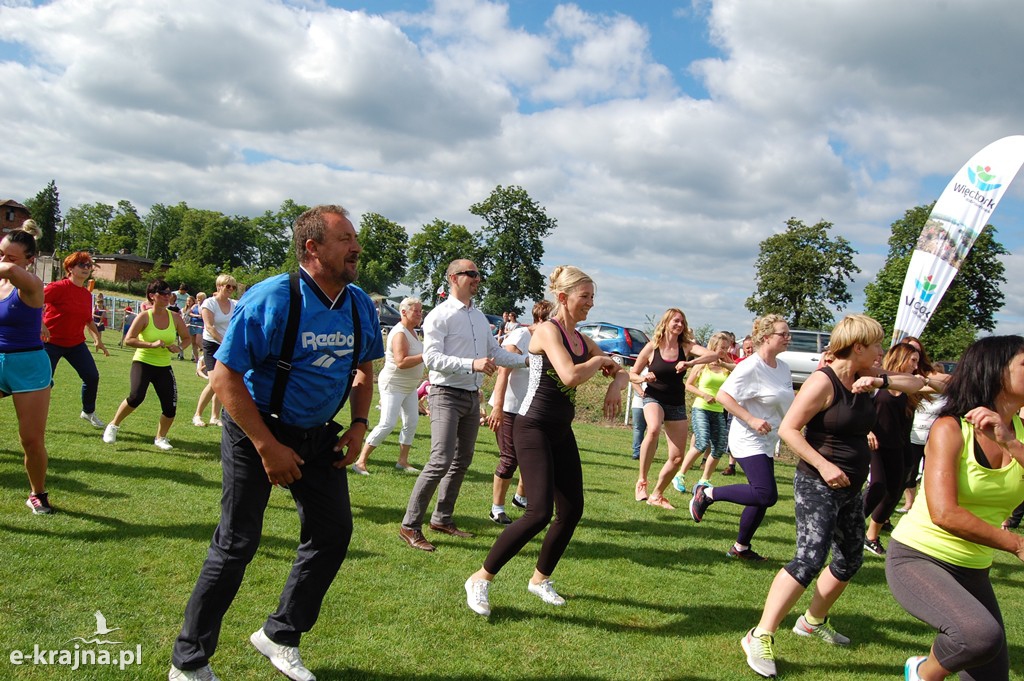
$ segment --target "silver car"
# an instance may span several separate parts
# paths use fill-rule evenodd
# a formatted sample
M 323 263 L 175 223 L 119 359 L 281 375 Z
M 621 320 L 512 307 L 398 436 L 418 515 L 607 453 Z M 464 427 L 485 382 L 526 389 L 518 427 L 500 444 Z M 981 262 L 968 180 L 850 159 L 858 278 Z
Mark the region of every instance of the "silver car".
M 830 341 L 830 333 L 825 331 L 803 330 L 790 330 L 792 336 L 788 349 L 777 356 L 791 368 L 794 387 L 799 388 L 806 380 L 809 375 L 815 371 L 821 359 L 823 353 Z

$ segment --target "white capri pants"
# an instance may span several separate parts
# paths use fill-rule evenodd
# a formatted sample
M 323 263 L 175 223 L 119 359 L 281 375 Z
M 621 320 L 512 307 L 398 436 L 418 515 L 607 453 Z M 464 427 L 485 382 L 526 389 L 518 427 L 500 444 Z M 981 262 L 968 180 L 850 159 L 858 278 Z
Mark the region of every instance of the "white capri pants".
M 408 393 L 396 393 L 384 391 L 380 393 L 379 405 L 381 413 L 381 419 L 375 428 L 371 431 L 366 440 L 366 444 L 376 447 L 380 445 L 395 427 L 400 414 L 403 423 L 399 436 L 399 444 L 404 445 L 412 445 L 419 418 L 417 393 L 415 389 Z

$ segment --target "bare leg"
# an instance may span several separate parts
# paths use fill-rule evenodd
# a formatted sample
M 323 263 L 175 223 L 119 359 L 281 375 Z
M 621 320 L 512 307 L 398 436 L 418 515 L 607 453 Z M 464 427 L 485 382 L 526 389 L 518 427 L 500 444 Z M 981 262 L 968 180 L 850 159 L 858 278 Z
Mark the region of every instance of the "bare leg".
M 409 467 L 408 457 L 411 449 L 411 445 L 406 445 L 400 444 L 399 453 L 398 465 L 404 468 Z
M 720 459 L 709 455 L 702 472 L 702 479 L 709 480 L 715 471 Z
M 660 498 L 683 462 L 682 446 L 685 446 L 688 429 L 686 420 L 677 421 L 665 422 L 664 426 L 668 440 L 669 452 L 668 458 L 661 470 L 652 496 Z
M 214 397 L 214 392 L 211 386 L 207 384 L 202 391 L 199 398 L 195 413 L 195 415 L 202 419 L 203 413 Z
M 157 432 L 157 438 L 166 438 L 170 428 L 174 421 L 174 417 L 167 417 L 161 414 Z
M 814 618 L 824 619 L 828 614 L 831 608 L 841 595 L 849 583 L 840 581 L 834 577 L 830 569 L 826 567 L 819 576 L 816 582 L 812 599 L 808 611 Z
M 50 387 L 32 392 L 17 393 L 12 396 L 18 421 L 20 439 L 24 453 L 24 463 L 30 486 L 31 492 L 38 494 L 46 491 L 45 481 L 48 464 L 48 456 L 45 444 L 45 434 L 50 398 Z
M 661 431 L 664 420 L 664 412 L 661 406 L 655 403 L 644 404 L 644 415 L 648 425 L 646 434 L 642 443 L 639 463 L 638 488 L 638 494 L 640 486 L 646 486 L 650 469 L 656 452 Z
M 120 404 L 110 425 L 119 426 L 128 415 L 135 411 L 135 408 L 131 407 L 126 400 Z
M 942 681 L 952 674 L 952 672 L 942 667 L 937 661 L 935 656 L 933 648 L 929 653 L 928 657 L 923 661 L 918 669 L 918 673 L 921 679 L 925 681 Z
M 781 569 L 777 574 L 773 581 L 769 591 L 758 627 L 773 634 L 777 631 L 782 621 L 803 594 L 806 589 L 785 570 Z
M 374 445 L 364 444 L 357 461 L 352 465 L 356 468 L 365 471 L 367 462 L 371 453 L 373 452 L 376 447 Z
M 492 492 L 492 501 L 493 505 L 504 506 L 507 495 L 507 491 L 511 484 L 511 479 L 503 479 L 495 475 L 493 479 Z

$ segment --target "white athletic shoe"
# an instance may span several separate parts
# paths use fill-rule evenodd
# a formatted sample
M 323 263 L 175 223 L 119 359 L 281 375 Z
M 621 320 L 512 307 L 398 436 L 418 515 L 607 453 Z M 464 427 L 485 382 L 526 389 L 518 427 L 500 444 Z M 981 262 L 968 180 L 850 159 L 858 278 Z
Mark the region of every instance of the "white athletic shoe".
M 173 447 L 166 437 L 157 437 L 154 441 L 154 445 L 161 450 L 166 451 L 173 449 Z
M 556 592 L 553 587 L 553 582 L 549 579 L 545 579 L 537 585 L 531 581 L 528 585 L 528 591 L 537 596 L 543 601 L 548 604 L 556 606 L 561 606 L 565 604 L 565 599 Z
M 203 667 L 195 670 L 182 670 L 172 665 L 167 676 L 169 681 L 220 681 L 219 677 L 216 676 L 209 665 Z
M 300 656 L 298 647 L 287 646 L 278 644 L 269 639 L 262 628 L 250 635 L 250 641 L 259 652 L 269 659 L 276 669 L 293 681 L 316 681 L 315 675 L 306 668 Z
M 467 606 L 476 613 L 485 617 L 490 615 L 491 611 L 488 594 L 489 590 L 490 582 L 484 579 L 479 579 L 475 580 L 470 575 L 465 584 L 465 588 L 467 595 Z
M 112 444 L 116 443 L 119 426 L 112 424 L 108 424 L 105 429 L 102 437 L 103 443 Z
M 95 412 L 89 413 L 82 411 L 80 414 L 80 418 L 85 420 L 95 427 L 98 428 L 103 428 L 106 424 L 102 421 L 96 416 Z

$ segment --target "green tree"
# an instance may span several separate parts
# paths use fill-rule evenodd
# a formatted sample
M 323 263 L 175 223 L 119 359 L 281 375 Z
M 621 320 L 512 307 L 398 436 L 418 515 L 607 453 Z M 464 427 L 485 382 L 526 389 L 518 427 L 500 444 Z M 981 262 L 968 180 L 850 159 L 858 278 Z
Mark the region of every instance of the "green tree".
M 138 238 L 144 231 L 144 225 L 135 207 L 128 200 L 120 200 L 111 219 L 103 232 L 98 235 L 97 247 L 100 252 L 106 254 L 111 254 L 123 252 L 130 253 L 138 253 Z
M 464 258 L 478 261 L 480 249 L 478 238 L 464 226 L 436 219 L 409 239 L 408 266 L 404 282 L 413 289 L 421 291 L 420 297 L 431 305 L 436 305 L 438 301 L 437 291 L 445 282 L 445 275 L 448 265 L 455 259 Z
M 760 243 L 760 253 L 755 264 L 757 290 L 745 303 L 746 308 L 758 316 L 775 313 L 785 316 L 795 328 L 822 329 L 832 325 L 834 318 L 830 305 L 840 310 L 853 299 L 847 285 L 860 270 L 852 260 L 856 252 L 844 237 L 830 238 L 828 231 L 834 226 L 825 220 L 808 227 L 795 218 L 789 218 L 785 232 L 771 236 Z
M 296 260 L 292 247 L 293 227 L 296 219 L 309 208 L 286 199 L 275 214 L 267 210 L 262 216 L 252 219 L 254 267 L 267 270 L 273 269 L 284 270 L 296 268 Z
M 404 227 L 376 213 L 369 213 L 362 216 L 358 233 L 359 242 L 362 249 L 359 262 L 358 285 L 366 291 L 388 295 L 392 287 L 398 284 L 404 276 L 408 262 L 409 238 Z
M 55 251 L 57 246 L 57 234 L 62 222 L 58 191 L 55 180 L 51 180 L 47 186 L 38 193 L 35 197 L 24 202 L 32 217 L 38 225 L 41 231 L 41 235 L 38 241 L 38 251 L 45 253 L 51 253 Z
M 67 240 L 65 250 L 69 252 L 98 250 L 99 236 L 107 230 L 114 215 L 114 206 L 97 202 L 90 204 L 85 204 L 71 208 L 66 215 L 65 224 Z
M 183 215 L 179 232 L 170 242 L 170 248 L 177 258 L 228 268 L 250 266 L 254 259 L 254 252 L 252 248 L 252 239 L 253 228 L 248 218 L 227 216 L 217 211 L 188 208 Z
M 992 331 L 995 325 L 995 315 L 1002 307 L 1005 299 L 1000 287 L 1006 283 L 1004 266 L 999 257 L 1009 252 L 995 237 L 996 228 L 988 224 L 975 242 L 924 330 L 922 340 L 931 357 L 939 359 L 957 359 L 975 338 L 978 329 Z M 915 247 L 935 202 L 907 210 L 902 218 L 893 222 L 886 261 L 873 282 L 865 287 L 865 311 L 880 322 L 888 333 L 892 333 L 905 277 Z
M 470 212 L 482 218 L 485 224 L 482 230 L 482 261 L 477 264 L 489 274 L 483 284 L 484 295 L 481 307 L 496 314 L 506 311 L 525 312 L 519 301 L 534 301 L 544 296 L 544 278 L 539 270 L 544 253 L 543 239 L 551 234 L 557 225 L 557 221 L 547 216 L 543 207 L 533 201 L 525 190 L 518 186 L 503 187 L 499 184 L 486 200 L 470 207 Z

